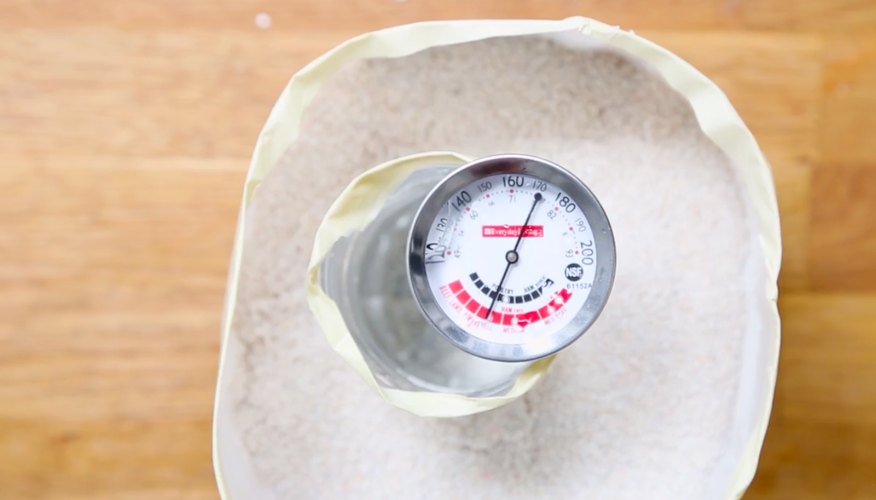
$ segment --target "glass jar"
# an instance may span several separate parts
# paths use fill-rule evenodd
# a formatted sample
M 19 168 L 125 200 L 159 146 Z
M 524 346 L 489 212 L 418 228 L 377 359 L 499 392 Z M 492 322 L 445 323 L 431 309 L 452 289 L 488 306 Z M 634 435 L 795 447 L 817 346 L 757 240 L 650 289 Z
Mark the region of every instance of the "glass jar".
M 320 285 L 337 305 L 349 330 L 371 371 L 382 386 L 395 389 L 449 393 L 473 397 L 499 396 L 507 393 L 517 378 L 531 362 L 509 362 L 489 360 L 467 353 L 450 343 L 424 318 L 415 301 L 409 281 L 406 265 L 406 242 L 415 214 L 428 193 L 457 166 L 439 164 L 413 171 L 387 199 L 374 218 L 363 230 L 340 238 L 332 247 L 319 269 Z

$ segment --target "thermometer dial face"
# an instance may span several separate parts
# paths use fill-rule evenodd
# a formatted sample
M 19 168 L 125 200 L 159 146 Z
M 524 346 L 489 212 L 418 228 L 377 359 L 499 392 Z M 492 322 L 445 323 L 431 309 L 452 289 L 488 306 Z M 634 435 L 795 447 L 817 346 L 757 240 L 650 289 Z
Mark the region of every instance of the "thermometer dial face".
M 614 274 L 614 244 L 604 212 L 588 189 L 574 176 L 555 164 L 531 157 L 505 156 L 479 160 L 450 174 L 428 197 L 417 216 L 411 236 L 409 263 L 414 294 L 427 318 L 450 340 L 473 354 L 493 359 L 519 361 L 546 356 L 568 345 L 584 332 L 605 304 Z

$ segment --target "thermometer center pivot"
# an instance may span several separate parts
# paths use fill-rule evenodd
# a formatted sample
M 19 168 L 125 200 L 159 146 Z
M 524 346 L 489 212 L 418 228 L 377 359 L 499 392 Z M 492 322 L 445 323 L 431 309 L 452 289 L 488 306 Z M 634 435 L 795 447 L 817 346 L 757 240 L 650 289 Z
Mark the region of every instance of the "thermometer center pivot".
M 533 203 L 521 228 L 520 233 L 517 238 L 513 249 L 507 252 L 505 256 L 507 263 L 504 271 L 497 287 L 496 296 L 493 296 L 491 303 L 484 316 L 484 319 L 488 319 L 490 314 L 495 306 L 498 295 L 501 290 L 512 264 L 516 263 L 519 259 L 518 249 L 521 242 L 527 226 L 537 205 L 542 198 L 541 193 L 536 192 L 534 195 Z

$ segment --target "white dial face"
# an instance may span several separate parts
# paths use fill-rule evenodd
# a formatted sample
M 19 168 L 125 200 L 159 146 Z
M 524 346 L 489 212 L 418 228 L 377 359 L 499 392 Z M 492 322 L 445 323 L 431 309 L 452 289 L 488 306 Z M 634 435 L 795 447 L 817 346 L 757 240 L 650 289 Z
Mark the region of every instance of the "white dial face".
M 438 305 L 450 319 L 469 334 L 488 342 L 511 344 L 530 343 L 556 332 L 566 326 L 584 305 L 592 289 L 598 256 L 590 224 L 576 201 L 556 186 L 535 176 L 518 174 L 500 174 L 479 179 L 452 194 L 431 223 L 428 234 L 425 255 L 426 278 Z

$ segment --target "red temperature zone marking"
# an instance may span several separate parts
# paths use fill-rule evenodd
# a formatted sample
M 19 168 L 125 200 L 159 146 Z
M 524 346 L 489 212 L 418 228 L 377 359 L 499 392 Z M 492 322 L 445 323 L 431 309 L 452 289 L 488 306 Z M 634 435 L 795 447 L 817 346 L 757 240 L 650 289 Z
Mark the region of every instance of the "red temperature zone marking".
M 546 318 L 560 309 L 570 300 L 572 293 L 564 288 L 554 294 L 553 298 L 548 304 L 536 310 L 513 314 L 503 314 L 495 311 L 490 314 L 489 321 L 493 323 L 508 326 L 518 326 L 523 327 Z M 483 318 L 488 309 L 482 305 L 464 290 L 461 281 L 457 280 L 448 284 L 447 286 L 460 304 L 477 317 Z
M 523 234 L 523 237 L 544 237 L 544 229 L 542 225 L 532 225 L 522 226 L 518 225 L 514 226 L 510 225 L 484 225 L 482 228 L 482 237 L 519 237 L 522 230 Z

